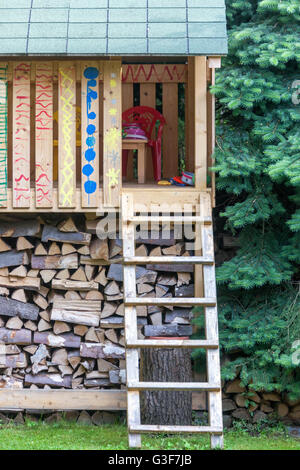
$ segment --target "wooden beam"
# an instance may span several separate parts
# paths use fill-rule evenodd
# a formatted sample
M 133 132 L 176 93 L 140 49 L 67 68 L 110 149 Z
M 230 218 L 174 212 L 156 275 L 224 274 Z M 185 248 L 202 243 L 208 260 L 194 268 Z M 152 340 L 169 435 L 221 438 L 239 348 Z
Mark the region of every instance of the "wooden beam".
M 103 143 L 104 147 L 103 160 L 103 180 L 104 202 L 104 207 L 120 207 L 120 195 L 122 184 L 122 120 L 121 116 L 122 110 L 121 71 L 121 61 L 113 60 L 104 62 L 104 136 Z
M 215 172 L 212 172 L 208 169 L 213 166 L 215 162 L 213 158 L 213 154 L 215 149 L 215 95 L 208 91 L 207 96 L 207 160 L 208 172 L 210 176 L 211 180 L 210 186 L 212 189 L 211 197 L 212 195 L 212 207 L 215 207 L 215 194 L 216 190 L 215 183 Z M 215 70 L 213 67 L 212 69 L 208 69 L 209 73 L 209 84 L 214 86 L 215 82 Z
M 207 187 L 207 105 L 206 101 L 207 97 L 206 64 L 206 56 L 197 56 L 195 59 L 195 72 L 194 70 L 195 78 L 195 187 L 201 190 L 205 190 Z
M 82 391 L 76 390 L 31 390 L 25 389 L 21 390 L 0 389 L 0 410 L 27 409 L 50 410 L 104 410 L 117 411 L 126 409 L 126 391 L 112 390 L 86 390 Z
M 59 64 L 59 88 L 58 106 L 59 110 L 58 155 L 59 162 L 58 169 L 59 208 L 75 208 L 76 178 L 76 68 L 73 62 L 63 62 Z
M 51 208 L 53 205 L 53 77 L 52 62 L 39 62 L 36 67 L 35 114 L 35 179 L 36 201 L 36 207 L 43 208 Z
M 0 63 L 0 207 L 7 207 L 7 187 L 8 177 L 7 173 L 8 169 L 8 101 L 8 63 Z
M 92 207 L 97 208 L 99 188 L 99 99 L 99 78 L 100 72 L 98 64 L 94 62 L 82 62 L 81 97 L 81 133 L 82 131 L 81 146 L 82 161 L 81 170 L 82 207 Z
M 30 62 L 16 62 L 13 67 L 13 107 L 12 111 L 13 115 L 13 161 L 12 170 L 13 200 L 13 206 L 16 207 L 26 208 L 30 207 Z

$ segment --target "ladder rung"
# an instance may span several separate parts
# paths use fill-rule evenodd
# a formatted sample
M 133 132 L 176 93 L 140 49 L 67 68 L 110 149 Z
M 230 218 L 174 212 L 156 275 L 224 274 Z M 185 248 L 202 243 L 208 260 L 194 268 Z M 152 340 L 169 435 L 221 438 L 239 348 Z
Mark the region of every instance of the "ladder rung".
M 142 297 L 138 298 L 130 298 L 126 297 L 128 298 L 124 298 L 124 304 L 128 306 L 155 305 L 161 306 L 168 305 L 181 305 L 198 306 L 212 307 L 216 306 L 216 298 L 185 298 L 181 297 L 175 298 L 164 297 L 160 298 Z
M 198 390 L 210 392 L 216 392 L 220 391 L 220 385 L 214 384 L 205 383 L 189 382 L 182 383 L 162 382 L 158 382 L 154 383 L 150 382 L 138 382 L 136 383 L 128 383 L 127 386 L 128 390 L 132 391 L 137 390 L 168 390 L 189 391 Z
M 127 221 L 135 224 L 150 223 L 198 223 L 211 224 L 213 219 L 209 216 L 205 217 L 199 216 L 131 216 L 133 217 L 128 217 Z
M 199 433 L 222 434 L 223 432 L 222 427 L 204 426 L 178 426 L 156 425 L 130 425 L 129 428 L 129 433 L 146 433 L 150 432 L 171 433 Z
M 159 348 L 159 347 L 164 348 L 195 348 L 214 349 L 218 349 L 219 345 L 217 341 L 205 340 L 183 340 L 177 339 L 173 340 L 169 339 L 159 339 L 157 340 L 137 340 L 133 342 L 127 342 L 126 345 L 127 348 Z
M 124 264 L 129 264 L 133 265 L 138 264 L 173 264 L 171 263 L 178 264 L 214 264 L 214 259 L 207 257 L 199 257 L 193 256 L 189 257 L 171 256 L 165 256 L 163 257 L 128 257 L 124 258 Z

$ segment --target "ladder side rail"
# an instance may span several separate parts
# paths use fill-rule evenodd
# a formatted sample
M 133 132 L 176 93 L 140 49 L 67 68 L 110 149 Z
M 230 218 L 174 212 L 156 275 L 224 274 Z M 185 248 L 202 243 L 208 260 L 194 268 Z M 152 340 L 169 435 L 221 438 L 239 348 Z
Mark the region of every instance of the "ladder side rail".
M 131 257 L 135 255 L 135 229 L 133 225 L 127 223 L 128 217 L 133 216 L 133 202 L 132 195 L 128 194 L 123 194 L 122 199 L 122 224 L 123 256 Z M 141 447 L 141 435 L 131 433 L 129 428 L 141 425 L 140 410 L 140 394 L 138 390 L 131 391 L 127 389 L 127 423 L 129 431 L 128 437 L 129 441 L 129 447 L 133 448 L 137 448 Z M 137 314 L 135 306 L 129 306 L 125 305 L 124 319 L 125 323 L 125 347 L 128 343 L 137 341 Z M 139 382 L 139 353 L 138 349 L 128 349 L 126 346 L 126 370 L 127 382 Z M 123 265 L 123 282 L 124 296 L 129 298 L 137 296 L 136 287 L 136 270 L 135 266 Z

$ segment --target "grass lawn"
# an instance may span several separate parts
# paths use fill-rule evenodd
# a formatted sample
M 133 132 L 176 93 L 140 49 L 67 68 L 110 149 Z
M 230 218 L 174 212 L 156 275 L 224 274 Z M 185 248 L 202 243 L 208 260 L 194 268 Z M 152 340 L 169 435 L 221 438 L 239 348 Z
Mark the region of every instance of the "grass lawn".
M 121 450 L 127 450 L 127 428 L 123 425 L 107 425 L 100 427 L 79 425 L 62 422 L 53 424 L 47 424 L 32 422 L 18 426 L 5 426 L 0 428 L 0 450 Z M 289 437 L 284 429 L 271 429 L 263 431 L 259 436 L 251 436 L 247 431 L 239 430 L 225 432 L 225 449 L 230 450 L 300 450 L 300 439 Z M 168 436 L 158 435 L 152 436 L 144 435 L 142 439 L 143 449 L 166 450 L 209 450 L 209 436 Z

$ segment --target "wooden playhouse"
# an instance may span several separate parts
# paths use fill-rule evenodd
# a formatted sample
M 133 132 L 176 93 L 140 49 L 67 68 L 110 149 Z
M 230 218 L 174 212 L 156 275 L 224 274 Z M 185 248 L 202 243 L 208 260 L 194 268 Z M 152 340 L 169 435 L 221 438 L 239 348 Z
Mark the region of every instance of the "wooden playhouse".
M 0 409 L 5 410 L 32 408 L 43 409 L 115 410 L 127 408 L 130 446 L 140 446 L 140 433 L 151 431 L 194 432 L 210 432 L 213 447 L 222 446 L 222 418 L 212 220 L 212 207 L 214 203 L 214 177 L 210 170 L 214 145 L 214 98 L 209 91 L 227 48 L 225 9 L 224 0 L 142 0 L 135 2 L 128 0 L 5 0 L 1 2 L 0 55 L 0 228 L 1 242 L 0 265 L 0 339 L 8 357 L 1 366 Z M 176 389 L 208 392 L 210 418 L 208 426 L 187 428 L 140 424 L 140 390 Z M 139 348 L 160 347 L 201 347 L 207 349 L 207 383 L 147 383 L 139 381 Z M 137 309 L 190 307 L 203 305 L 206 313 L 206 338 L 202 340 L 146 340 L 137 335 Z M 135 252 L 135 227 L 151 223 L 172 225 L 187 224 L 195 228 L 197 246 L 192 254 L 180 248 L 154 257 L 147 248 Z M 194 294 L 185 296 L 138 294 L 136 272 L 137 264 L 151 271 L 181 273 L 187 271 L 194 276 Z M 157 125 L 146 138 L 125 138 L 122 114 L 133 106 L 159 110 L 165 121 L 155 173 L 152 141 L 156 139 Z M 114 213 L 120 221 L 120 236 L 123 240 L 123 253 L 115 241 L 108 249 L 96 236 L 98 220 Z M 115 343 L 113 315 L 105 318 L 99 313 L 116 300 L 125 317 L 116 325 L 124 329 L 123 352 L 112 351 L 112 357 L 102 351 Z M 115 389 L 110 390 L 105 382 L 109 370 L 97 370 L 96 360 L 112 359 L 112 378 L 116 376 L 116 360 L 120 359 L 125 370 L 125 351 L 127 376 L 126 387 L 117 379 Z M 123 293 L 114 291 L 116 285 L 105 284 L 106 266 L 122 265 Z M 194 174 L 193 185 L 179 186 L 159 183 L 179 175 L 180 160 L 184 161 L 185 170 Z M 83 381 L 70 386 L 70 365 L 91 369 Z M 31 359 L 42 344 L 50 355 L 52 347 L 63 362 L 59 364 L 45 355 L 40 363 Z M 75 226 L 80 217 L 86 217 L 86 230 L 78 230 Z M 87 358 L 84 367 L 78 358 L 78 350 Z M 98 328 L 98 340 L 87 328 Z M 108 336 L 99 330 L 103 327 L 113 331 Z M 9 368 L 12 372 L 10 381 L 3 373 Z M 110 276 L 112 284 L 121 280 Z M 107 289 L 103 297 L 99 287 Z

